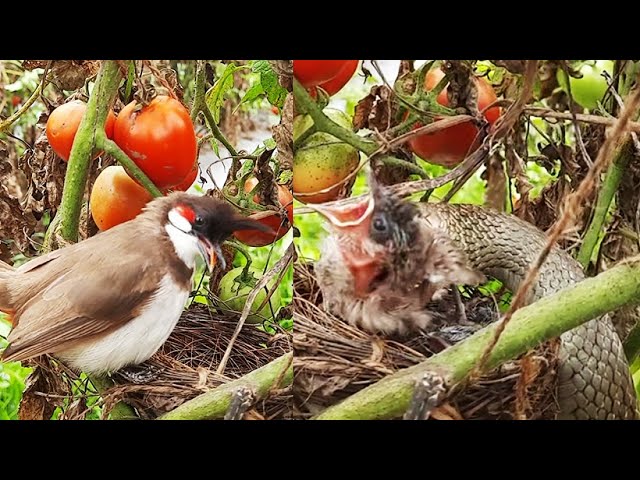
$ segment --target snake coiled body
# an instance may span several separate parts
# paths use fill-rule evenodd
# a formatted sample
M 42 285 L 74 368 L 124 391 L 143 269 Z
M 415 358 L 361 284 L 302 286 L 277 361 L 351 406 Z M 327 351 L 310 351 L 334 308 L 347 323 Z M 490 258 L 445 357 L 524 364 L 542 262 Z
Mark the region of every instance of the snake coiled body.
M 559 408 L 558 419 L 637 419 L 638 415 L 636 395 L 622 343 L 615 330 L 611 319 L 606 315 L 590 321 L 563 334 L 560 347 L 557 398 Z M 469 205 L 452 205 L 441 203 L 421 203 L 420 207 L 425 217 L 433 227 L 443 230 L 467 255 L 471 266 L 504 282 L 508 288 L 515 291 L 544 246 L 546 239 L 542 232 L 530 224 L 516 217 Z M 582 280 L 584 276 L 581 266 L 570 255 L 558 248 L 554 248 L 544 263 L 528 300 L 534 301 Z

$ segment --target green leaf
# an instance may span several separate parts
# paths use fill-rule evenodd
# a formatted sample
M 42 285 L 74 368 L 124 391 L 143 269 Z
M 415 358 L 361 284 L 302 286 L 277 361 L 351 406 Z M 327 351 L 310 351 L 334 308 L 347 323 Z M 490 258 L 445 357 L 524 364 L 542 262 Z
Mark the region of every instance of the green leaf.
M 268 150 L 272 150 L 276 148 L 277 145 L 274 139 L 270 137 L 266 139 L 263 141 L 264 145 Z
M 211 138 L 210 143 L 214 152 L 218 158 L 220 158 L 219 147 L 218 143 L 216 139 L 212 139 Z
M 251 87 L 247 91 L 243 97 L 240 102 L 234 110 L 234 114 L 242 104 L 253 101 L 261 95 L 265 93 L 264 89 L 260 83 L 256 83 Z
M 228 64 L 220 77 L 206 94 L 205 99 L 206 103 L 212 114 L 216 124 L 219 122 L 220 110 L 223 104 L 225 95 L 233 88 L 234 82 L 233 73 L 240 68 L 247 68 L 245 67 L 239 67 L 232 64 Z
M 267 60 L 258 60 L 252 66 L 252 71 L 260 74 L 260 84 L 265 93 L 270 104 L 282 108 L 286 97 L 288 93 L 279 83 L 277 74 L 273 70 Z
M 292 179 L 293 175 L 293 171 L 291 170 L 284 170 L 280 175 L 278 182 L 280 185 L 287 184 Z
M 243 163 L 239 172 L 239 178 L 241 178 L 247 175 L 250 175 L 253 171 L 254 165 L 254 161 L 252 160 L 248 160 Z

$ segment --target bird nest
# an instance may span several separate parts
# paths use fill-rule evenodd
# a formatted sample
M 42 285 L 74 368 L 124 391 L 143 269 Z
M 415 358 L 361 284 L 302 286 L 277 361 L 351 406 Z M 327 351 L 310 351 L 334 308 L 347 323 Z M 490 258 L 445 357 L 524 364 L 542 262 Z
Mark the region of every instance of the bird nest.
M 358 391 L 397 371 L 417 364 L 462 339 L 452 338 L 451 329 L 447 335 L 436 330 L 428 333 L 423 332 L 404 338 L 379 338 L 352 326 L 322 309 L 322 296 L 310 263 L 298 262 L 294 270 L 294 386 L 293 390 L 294 418 L 310 418 Z M 445 401 L 433 412 L 431 419 L 552 419 L 558 411 L 554 395 L 556 383 L 558 340 L 545 343 L 521 358 L 505 363 L 492 371 L 454 386 L 448 390 Z M 483 325 L 496 320 L 499 316 L 495 301 L 473 289 L 470 295 L 461 297 L 468 321 Z M 441 325 L 454 325 L 459 323 L 459 312 L 454 294 L 450 292 L 443 299 L 428 306 Z
M 152 419 L 172 410 L 183 403 L 215 387 L 241 377 L 291 351 L 291 334 L 281 330 L 273 334 L 266 333 L 254 325 L 245 324 L 235 341 L 223 373 L 215 373 L 235 331 L 239 316 L 223 316 L 201 304 L 194 303 L 182 316 L 176 327 L 161 349 L 150 359 L 139 366 L 123 369 L 111 377 L 116 385 L 101 393 L 103 408 L 102 417 L 106 417 L 116 403 L 122 401 L 135 408 L 137 414 L 144 419 Z M 62 408 L 61 419 L 85 419 L 89 411 L 87 399 L 91 395 L 88 385 L 78 391 L 77 382 L 78 377 L 58 362 L 44 357 L 37 360 L 38 369 L 31 376 L 20 414 L 20 418 L 49 418 L 56 405 Z M 244 418 L 255 419 L 289 418 L 292 410 L 292 394 L 280 388 L 245 413 Z

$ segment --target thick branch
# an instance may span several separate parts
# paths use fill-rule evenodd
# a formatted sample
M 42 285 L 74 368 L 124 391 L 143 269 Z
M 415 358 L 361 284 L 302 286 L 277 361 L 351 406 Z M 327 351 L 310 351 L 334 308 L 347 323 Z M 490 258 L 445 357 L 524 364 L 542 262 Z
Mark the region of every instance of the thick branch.
M 234 391 L 241 387 L 248 387 L 254 394 L 254 399 L 259 400 L 267 397 L 270 391 L 288 386 L 293 382 L 293 369 L 292 365 L 293 353 L 288 353 L 266 365 L 234 381 L 219 386 L 181 405 L 172 411 L 165 414 L 157 419 L 162 420 L 189 420 L 218 419 L 223 418 L 229 407 Z
M 640 304 L 640 263 L 627 261 L 595 277 L 586 279 L 575 285 L 540 300 L 515 312 L 489 357 L 487 367 L 493 368 L 524 353 L 537 345 L 596 317 L 624 306 Z M 351 396 L 321 413 L 316 419 L 385 419 L 401 417 L 409 404 L 416 380 L 426 371 L 436 371 L 445 377 L 449 386 L 464 379 L 474 367 L 494 336 L 497 325 L 493 323 L 462 342 L 415 366 L 402 370 Z
M 59 228 L 63 239 L 68 242 L 77 242 L 78 230 L 83 197 L 93 150 L 95 146 L 96 133 L 98 129 L 104 132 L 104 127 L 109 111 L 117 93 L 118 86 L 122 78 L 122 74 L 116 61 L 106 60 L 102 64 L 93 89 L 88 101 L 88 105 L 75 137 L 69 158 L 60 208 L 58 214 L 60 218 Z

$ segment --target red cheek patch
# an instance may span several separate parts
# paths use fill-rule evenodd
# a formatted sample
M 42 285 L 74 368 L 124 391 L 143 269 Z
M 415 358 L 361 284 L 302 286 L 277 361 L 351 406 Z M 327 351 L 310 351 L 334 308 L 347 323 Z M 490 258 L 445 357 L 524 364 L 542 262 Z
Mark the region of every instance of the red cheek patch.
M 176 207 L 177 212 L 184 218 L 192 224 L 195 220 L 196 215 L 193 209 L 187 205 L 181 204 Z

